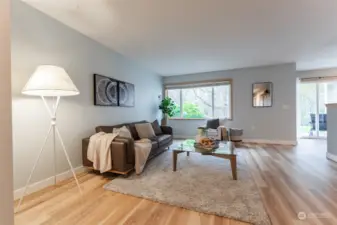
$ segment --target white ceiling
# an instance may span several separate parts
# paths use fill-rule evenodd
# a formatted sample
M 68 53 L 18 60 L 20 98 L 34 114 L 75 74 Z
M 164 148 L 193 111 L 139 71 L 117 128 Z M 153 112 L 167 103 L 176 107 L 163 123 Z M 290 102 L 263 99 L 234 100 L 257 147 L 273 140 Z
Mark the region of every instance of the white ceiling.
M 247 67 L 292 62 L 298 62 L 298 69 L 311 69 L 330 62 L 328 67 L 337 66 L 337 0 L 331 0 L 23 0 L 29 4 L 89 37 L 134 60 L 162 75 L 176 75 Z

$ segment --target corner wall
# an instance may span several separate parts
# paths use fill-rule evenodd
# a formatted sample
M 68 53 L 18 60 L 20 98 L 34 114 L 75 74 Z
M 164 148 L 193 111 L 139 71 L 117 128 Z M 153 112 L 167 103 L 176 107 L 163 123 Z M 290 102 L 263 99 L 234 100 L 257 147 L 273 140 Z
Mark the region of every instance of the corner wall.
M 12 148 L 12 132 L 11 109 L 11 73 L 10 50 L 10 0 L 1 0 L 0 3 L 0 72 L 1 76 L 0 89 L 0 161 L 0 225 L 10 225 L 14 224 L 13 207 L 13 171 Z
M 337 104 L 335 103 L 333 104 L 327 104 L 327 121 L 328 127 L 327 125 L 328 130 L 327 131 L 327 158 L 333 161 L 337 162 L 337 141 L 335 135 L 337 131 L 337 116 L 336 118 L 337 112 Z
M 280 65 L 222 71 L 196 74 L 177 76 L 164 77 L 164 83 L 186 82 L 207 80 L 223 78 L 233 78 L 233 120 L 225 124 L 231 127 L 244 129 L 244 139 L 275 141 L 273 142 L 296 143 L 296 77 L 295 64 L 284 64 Z M 255 82 L 273 82 L 273 106 L 268 108 L 252 108 L 252 84 Z M 195 136 L 197 127 L 205 124 L 205 120 L 170 120 L 169 123 L 174 129 L 176 136 L 185 137 Z
M 141 120 L 153 120 L 160 116 L 158 108 L 159 102 L 158 95 L 162 93 L 162 78 L 156 74 L 138 65 L 132 61 L 73 30 L 18 0 L 13 0 L 12 19 L 12 86 L 14 157 L 14 189 L 23 187 L 33 165 L 49 126 L 49 116 L 40 98 L 21 95 L 22 89 L 37 66 L 41 64 L 48 64 L 57 65 L 65 68 L 80 92 L 79 96 L 61 98 L 58 114 L 58 125 L 74 167 L 82 166 L 81 139 L 94 134 L 94 128 L 99 125 L 110 125 Z M 136 107 L 132 108 L 112 107 L 99 107 L 93 105 L 93 73 L 105 75 L 135 84 Z M 54 175 L 53 156 L 52 144 L 50 139 L 34 174 L 32 182 L 36 182 L 45 179 Z M 57 146 L 58 150 L 56 159 L 57 163 L 57 173 L 59 174 L 70 169 L 58 142 Z

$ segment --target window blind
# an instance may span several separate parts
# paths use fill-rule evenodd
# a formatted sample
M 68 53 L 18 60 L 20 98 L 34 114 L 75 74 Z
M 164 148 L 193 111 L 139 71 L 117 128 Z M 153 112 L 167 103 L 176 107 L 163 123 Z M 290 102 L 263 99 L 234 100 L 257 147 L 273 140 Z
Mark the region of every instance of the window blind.
M 304 78 L 300 78 L 300 82 L 303 83 L 320 83 L 333 82 L 333 81 L 337 82 L 337 76 L 330 76 L 328 77 L 318 77 Z
M 169 90 L 170 89 L 185 89 L 189 88 L 206 87 L 219 86 L 226 85 L 230 85 L 232 82 L 232 80 L 228 79 L 224 80 L 212 80 L 206 81 L 190 82 L 174 83 L 166 84 L 164 85 L 165 89 Z

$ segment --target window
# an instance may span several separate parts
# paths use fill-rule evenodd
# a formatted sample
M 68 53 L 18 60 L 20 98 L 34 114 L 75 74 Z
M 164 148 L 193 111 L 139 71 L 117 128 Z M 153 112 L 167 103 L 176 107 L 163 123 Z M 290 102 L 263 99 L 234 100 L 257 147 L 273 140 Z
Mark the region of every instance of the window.
M 211 82 L 206 83 L 184 84 L 174 84 L 166 85 L 166 95 L 171 98 L 176 104 L 177 108 L 175 114 L 170 118 L 191 119 L 216 118 L 226 118 L 231 119 L 231 81 L 227 80 L 222 82 L 217 81 L 212 84 Z

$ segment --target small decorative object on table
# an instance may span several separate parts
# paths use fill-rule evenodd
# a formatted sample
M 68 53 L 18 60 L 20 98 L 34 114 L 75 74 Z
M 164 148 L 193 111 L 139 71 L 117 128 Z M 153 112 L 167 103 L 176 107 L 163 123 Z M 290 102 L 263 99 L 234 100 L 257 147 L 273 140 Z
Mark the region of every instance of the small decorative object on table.
M 214 140 L 209 138 L 203 137 L 205 138 L 200 139 L 200 141 L 194 143 L 194 147 L 199 149 L 211 151 L 211 150 L 215 150 L 215 149 L 219 148 L 219 141 Z
M 202 136 L 206 136 L 206 134 L 207 128 L 205 127 L 198 127 L 197 131 L 198 129 L 198 135 Z
M 204 127 L 198 127 L 197 132 L 196 139 L 195 137 L 195 142 L 199 143 L 201 139 L 205 138 L 206 137 L 206 133 L 207 129 Z

